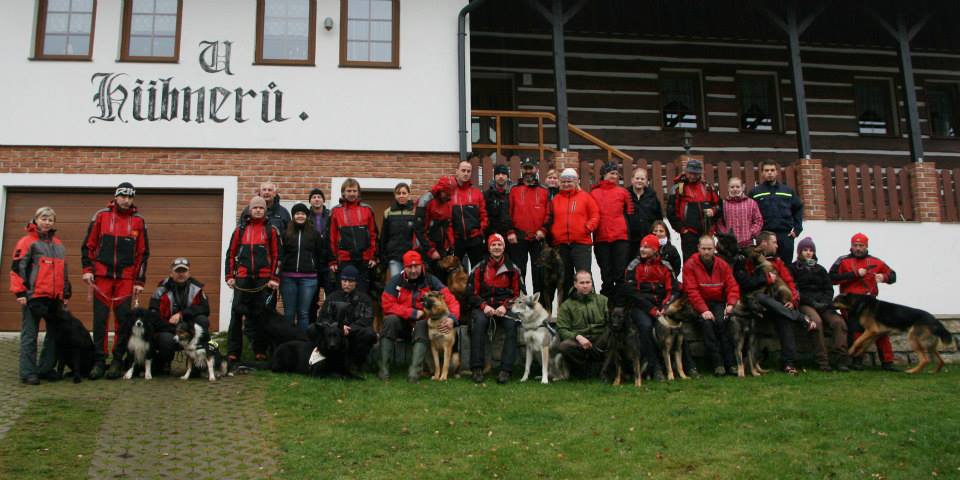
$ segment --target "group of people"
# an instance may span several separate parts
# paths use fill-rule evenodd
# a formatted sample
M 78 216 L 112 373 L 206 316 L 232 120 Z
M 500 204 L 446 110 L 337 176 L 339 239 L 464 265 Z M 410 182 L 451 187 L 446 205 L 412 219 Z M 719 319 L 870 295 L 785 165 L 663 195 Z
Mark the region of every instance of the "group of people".
M 894 283 L 896 273 L 866 252 L 866 236 L 855 236 L 850 255 L 837 260 L 829 272 L 817 263 L 816 248 L 809 237 L 799 243 L 795 262 L 792 243 L 802 230 L 802 204 L 796 193 L 778 181 L 779 167 L 773 161 L 761 164 L 762 182 L 746 195 L 741 179 L 731 178 L 724 201 L 701 178 L 703 164 L 690 159 L 666 201 L 666 217 L 682 239 L 680 252 L 671 243 L 663 209 L 642 168 L 634 172 L 629 185 L 623 188 L 617 164 L 603 165 L 601 181 L 587 192 L 581 188 L 576 169 L 548 170 L 541 185 L 536 162 L 525 159 L 515 185 L 506 166 L 498 164 L 485 192 L 471 184 L 473 161 L 461 161 L 452 176 L 442 176 L 415 202 L 409 184 L 399 183 L 394 190 L 395 202 L 384 211 L 379 232 L 373 208 L 363 202 L 360 182 L 350 178 L 342 184 L 339 205 L 327 209 L 325 193 L 318 187 L 288 211 L 281 204 L 275 183 L 264 183 L 242 211 L 225 257 L 225 282 L 234 291 L 227 345 L 228 361 L 239 361 L 245 331 L 257 360 L 266 360 L 270 343 L 259 312 L 276 309 L 282 297 L 284 321 L 305 330 L 313 322 L 340 322 L 356 364 L 379 342 L 379 378 L 388 379 L 396 341 L 403 338 L 414 342 L 408 378 L 416 381 L 428 344 L 423 298 L 428 291 L 441 291 L 451 313 L 442 330 L 469 324 L 472 379 L 483 382 L 485 344 L 491 327 L 507 333 L 497 381 L 509 382 L 516 351 L 516 325 L 508 313 L 510 304 L 528 288 L 523 284 L 530 261 L 533 292 L 544 289 L 539 253 L 547 246 L 557 249 L 565 273 L 563 289 L 572 293 L 558 309 L 557 323 L 562 353 L 574 362 L 586 360 L 608 316 L 606 298 L 622 300 L 624 291 L 635 301 L 631 313 L 653 377 L 663 377 L 653 345 L 653 321 L 668 302 L 683 293 L 700 316 L 707 356 L 717 375 L 732 372 L 732 346 L 722 321 L 742 297 L 782 279 L 791 287 L 792 299 L 782 303 L 758 293 L 759 314 L 773 321 L 780 337 L 782 370 L 795 374 L 793 324 L 800 321 L 813 333 L 819 368 L 846 370 L 851 366 L 844 353 L 849 326 L 830 307 L 834 283 L 843 291 L 876 295 L 876 283 Z M 82 247 L 83 279 L 94 295 L 94 339 L 98 346 L 92 377 L 119 378 L 125 342 L 115 341 L 108 369 L 107 319 L 111 310 L 121 319 L 144 286 L 149 248 L 145 221 L 134 205 L 135 188 L 126 182 L 117 187 L 113 201 L 94 216 Z M 54 235 L 55 212 L 46 206 L 38 210 L 14 253 L 12 289 L 23 308 L 20 376 L 26 384 L 53 377 L 52 343 L 57 333 L 49 302 L 66 303 L 71 294 L 62 245 Z M 189 276 L 190 260 L 179 257 L 149 303 L 172 326 L 186 312 L 205 323 L 210 310 L 201 283 Z M 732 234 L 740 247 L 756 245 L 777 270 L 767 274 L 741 255 L 729 262 L 717 256 L 714 234 Z M 457 299 L 444 284 L 447 273 L 440 260 L 455 254 L 469 273 L 466 293 Z M 46 320 L 48 333 L 39 367 L 36 363 L 36 333 L 39 320 Z M 379 295 L 383 314 L 382 329 L 374 333 L 372 295 Z M 600 292 L 595 292 L 590 266 L 595 255 L 601 272 Z M 889 343 L 880 343 L 885 368 L 893 368 Z M 824 344 L 823 323 L 832 329 L 833 339 L 829 353 Z M 386 271 L 387 281 L 377 288 L 377 270 Z M 170 358 L 176 347 L 171 340 L 169 347 L 159 358 Z M 831 368 L 828 353 L 836 356 Z

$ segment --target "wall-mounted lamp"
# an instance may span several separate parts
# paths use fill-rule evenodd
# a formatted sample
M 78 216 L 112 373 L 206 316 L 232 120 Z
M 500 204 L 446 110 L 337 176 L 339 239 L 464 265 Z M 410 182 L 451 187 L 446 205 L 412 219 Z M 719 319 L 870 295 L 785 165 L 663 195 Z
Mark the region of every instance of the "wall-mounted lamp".
M 323 26 L 325 30 L 329 31 L 333 28 L 334 24 L 334 20 L 330 17 L 326 17 L 323 22 Z

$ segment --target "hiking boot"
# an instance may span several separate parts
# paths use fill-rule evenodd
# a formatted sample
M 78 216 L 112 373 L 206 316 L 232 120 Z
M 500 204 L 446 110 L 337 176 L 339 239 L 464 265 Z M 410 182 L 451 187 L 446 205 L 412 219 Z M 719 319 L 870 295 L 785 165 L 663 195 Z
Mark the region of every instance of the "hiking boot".
M 38 385 L 41 383 L 40 380 L 37 375 L 31 374 L 26 377 L 22 379 L 22 383 L 28 385 Z
M 686 374 L 688 377 L 696 379 L 697 378 L 701 378 L 701 374 L 699 374 L 699 372 L 696 367 L 692 367 L 687 370 Z
M 501 371 L 498 376 L 497 381 L 498 384 L 504 384 L 508 383 L 511 377 L 511 373 L 506 371 Z
M 109 380 L 114 380 L 119 378 L 122 374 L 122 368 L 121 364 L 119 360 L 113 360 L 110 365 L 106 373 L 105 378 Z
M 860 371 L 864 370 L 863 362 L 863 358 L 861 357 L 855 357 L 850 364 L 849 366 L 849 370 Z
M 479 384 L 484 382 L 484 376 L 483 369 L 481 368 L 473 368 L 472 371 L 472 375 L 471 377 L 473 381 L 474 382 Z
M 894 366 L 895 365 L 891 362 L 882 362 L 881 366 L 881 370 L 891 372 L 900 372 L 900 370 Z
M 103 361 L 96 362 L 91 371 L 89 377 L 92 380 L 97 380 L 103 377 L 105 372 L 105 367 Z
M 662 371 L 658 368 L 656 368 L 653 373 L 653 377 L 654 381 L 659 382 L 664 382 L 667 380 L 666 379 Z
M 413 346 L 411 363 L 408 372 L 407 380 L 411 383 L 418 383 L 420 378 L 420 374 L 427 351 L 427 344 L 424 342 L 415 342 Z
M 726 375 L 726 370 L 725 368 L 721 366 L 717 366 L 714 370 L 714 375 L 718 377 L 721 377 Z
M 835 369 L 837 372 L 848 373 L 850 372 L 850 368 L 847 366 L 843 364 L 839 364 Z
M 390 362 L 394 354 L 395 345 L 393 340 L 382 337 L 379 339 L 380 345 L 380 358 L 378 376 L 379 379 L 385 381 L 389 379 L 390 375 Z

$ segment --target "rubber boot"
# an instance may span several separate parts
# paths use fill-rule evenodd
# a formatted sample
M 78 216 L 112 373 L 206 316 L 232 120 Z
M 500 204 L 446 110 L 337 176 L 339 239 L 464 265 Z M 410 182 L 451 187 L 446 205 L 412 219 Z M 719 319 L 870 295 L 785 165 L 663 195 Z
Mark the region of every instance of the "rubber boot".
M 388 380 L 390 376 L 390 362 L 393 357 L 395 346 L 394 341 L 381 336 L 380 341 L 380 366 L 378 374 L 378 378 L 382 380 Z
M 408 372 L 408 381 L 411 383 L 417 383 L 420 377 L 420 373 L 423 368 L 423 364 L 427 351 L 427 344 L 424 342 L 415 342 L 413 346 L 411 363 Z
M 111 362 L 109 367 L 106 373 L 105 378 L 109 380 L 114 380 L 119 378 L 123 374 L 122 369 L 121 361 L 118 359 L 116 359 Z
M 101 361 L 97 361 L 93 367 L 88 377 L 92 380 L 97 380 L 103 377 L 105 370 L 105 364 Z

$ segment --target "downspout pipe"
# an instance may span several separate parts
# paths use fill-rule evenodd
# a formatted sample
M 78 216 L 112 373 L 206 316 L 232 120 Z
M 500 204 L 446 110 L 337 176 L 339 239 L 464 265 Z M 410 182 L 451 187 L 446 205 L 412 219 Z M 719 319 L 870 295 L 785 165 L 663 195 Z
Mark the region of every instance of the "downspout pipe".
M 486 0 L 473 0 L 462 8 L 458 15 L 458 83 L 459 93 L 458 110 L 459 114 L 458 118 L 459 126 L 459 155 L 461 160 L 466 160 L 468 151 L 467 144 L 467 132 L 466 118 L 467 114 L 466 107 L 467 103 L 466 94 L 466 62 L 465 58 L 466 54 L 465 50 L 466 30 L 466 16 L 486 2 Z

